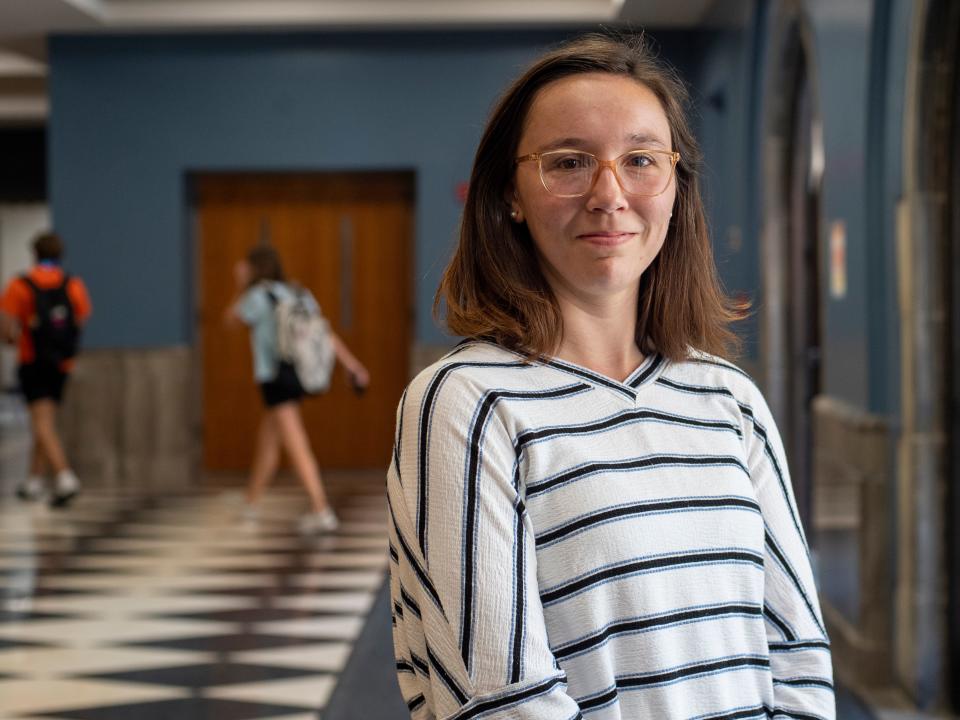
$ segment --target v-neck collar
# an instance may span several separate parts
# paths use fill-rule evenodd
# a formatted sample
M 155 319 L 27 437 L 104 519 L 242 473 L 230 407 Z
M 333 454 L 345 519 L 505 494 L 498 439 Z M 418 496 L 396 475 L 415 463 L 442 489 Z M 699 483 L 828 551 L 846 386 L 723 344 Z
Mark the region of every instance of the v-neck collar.
M 657 377 L 666 365 L 666 359 L 658 353 L 653 353 L 644 358 L 640 365 L 621 382 L 577 364 L 555 358 L 551 358 L 533 363 L 554 368 L 597 386 L 606 388 L 635 401 L 641 388 Z M 489 345 L 521 358 L 523 355 L 513 350 L 506 348 L 488 340 L 469 338 L 458 344 L 457 351 L 473 344 Z
M 641 387 L 655 377 L 664 364 L 664 357 L 656 353 L 646 357 L 636 369 L 621 382 L 577 364 L 555 358 L 546 361 L 542 364 L 574 375 L 595 384 L 617 392 L 635 401 Z

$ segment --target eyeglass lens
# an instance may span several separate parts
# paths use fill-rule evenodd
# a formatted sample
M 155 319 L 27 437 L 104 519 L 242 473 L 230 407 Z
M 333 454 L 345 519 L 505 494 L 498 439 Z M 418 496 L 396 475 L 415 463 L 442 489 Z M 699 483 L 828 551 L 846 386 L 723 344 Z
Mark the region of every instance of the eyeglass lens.
M 588 193 L 594 181 L 598 165 L 597 158 L 589 153 L 573 151 L 556 151 L 544 153 L 540 156 L 540 172 L 545 188 L 555 195 L 582 195 Z M 633 151 L 622 156 L 616 162 L 617 173 L 623 189 L 628 193 L 640 195 L 658 195 L 666 189 L 673 167 L 670 154 L 645 151 Z

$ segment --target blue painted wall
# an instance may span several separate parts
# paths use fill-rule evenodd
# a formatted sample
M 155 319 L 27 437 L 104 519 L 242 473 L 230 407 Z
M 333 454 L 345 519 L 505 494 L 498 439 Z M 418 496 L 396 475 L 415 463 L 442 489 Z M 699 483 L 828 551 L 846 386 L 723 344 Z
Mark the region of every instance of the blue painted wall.
M 758 160 L 755 143 L 753 120 L 755 37 L 750 19 L 743 23 L 733 20 L 721 27 L 699 33 L 697 71 L 693 84 L 698 136 L 704 155 L 703 193 L 720 277 L 727 292 L 750 300 L 753 309 L 750 317 L 738 325 L 737 330 L 744 342 L 743 357 L 749 363 L 757 362 L 759 353 L 757 310 L 762 299 L 760 288 L 759 227 L 752 204 L 758 180 L 755 171 Z
M 563 38 L 559 33 L 448 33 L 398 34 L 103 37 L 57 36 L 50 41 L 50 191 L 55 224 L 70 245 L 69 266 L 88 280 L 97 309 L 85 338 L 88 347 L 146 347 L 190 343 L 192 336 L 192 257 L 184 179 L 191 170 L 302 170 L 413 169 L 417 175 L 415 284 L 416 340 L 426 343 L 446 341 L 430 316 L 432 297 L 455 238 L 461 207 L 455 196 L 455 184 L 466 180 L 484 121 L 497 95 L 542 48 Z M 685 70 L 686 46 L 679 36 L 661 37 L 663 55 Z
M 825 243 L 829 224 L 838 221 L 846 223 L 847 290 L 844 298 L 834 298 L 829 295 L 829 247 L 826 243 L 822 254 L 825 349 L 824 354 L 824 386 L 827 393 L 865 409 L 868 405 L 869 352 L 866 264 L 868 252 L 872 251 L 867 238 L 867 138 L 870 44 L 873 3 L 860 0 L 814 0 L 808 3 L 814 38 L 826 161 L 824 176 L 823 213 Z
M 910 50 L 910 33 L 915 8 L 912 0 L 876 0 L 871 38 L 870 87 L 868 114 L 867 163 L 867 231 L 868 241 L 867 264 L 868 331 L 870 340 L 869 411 L 889 416 L 897 430 L 901 409 L 900 380 L 901 376 L 900 333 L 896 251 L 897 206 L 903 191 L 903 153 L 907 62 Z

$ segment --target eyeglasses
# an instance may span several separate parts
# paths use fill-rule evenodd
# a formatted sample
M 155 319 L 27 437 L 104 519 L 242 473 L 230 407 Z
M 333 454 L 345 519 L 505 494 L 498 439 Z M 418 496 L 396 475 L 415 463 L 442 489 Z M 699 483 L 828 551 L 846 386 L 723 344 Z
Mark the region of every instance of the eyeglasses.
M 613 160 L 600 160 L 592 153 L 567 148 L 541 153 L 533 153 L 516 158 L 516 163 L 537 161 L 542 185 L 550 194 L 560 197 L 580 197 L 586 195 L 594 185 L 603 167 L 610 167 L 624 192 L 631 195 L 650 197 L 658 196 L 666 191 L 680 157 L 679 153 L 674 151 L 641 149 L 628 152 Z

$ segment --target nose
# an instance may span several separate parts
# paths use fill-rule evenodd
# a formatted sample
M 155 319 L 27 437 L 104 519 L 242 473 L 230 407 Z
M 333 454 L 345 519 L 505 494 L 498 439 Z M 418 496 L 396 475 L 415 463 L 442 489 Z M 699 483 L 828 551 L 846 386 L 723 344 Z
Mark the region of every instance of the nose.
M 588 210 L 609 213 L 614 212 L 626 206 L 625 194 L 616 175 L 615 168 L 611 165 L 603 165 L 599 168 L 587 199 L 588 203 Z

